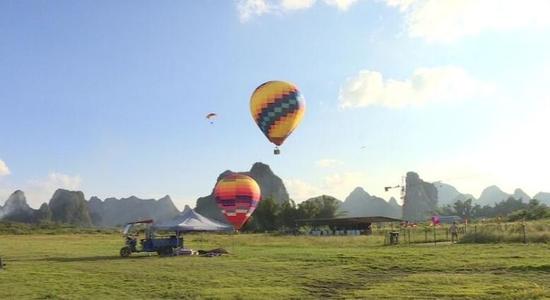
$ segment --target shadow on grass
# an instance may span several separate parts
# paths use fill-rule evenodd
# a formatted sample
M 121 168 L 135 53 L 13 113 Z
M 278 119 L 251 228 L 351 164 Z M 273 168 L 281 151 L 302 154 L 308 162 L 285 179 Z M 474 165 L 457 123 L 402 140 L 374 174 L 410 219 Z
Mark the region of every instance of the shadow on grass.
M 105 261 L 124 260 L 128 261 L 148 258 L 153 256 L 144 255 L 127 257 L 125 258 L 118 256 L 113 255 L 111 256 L 99 256 L 77 257 L 48 257 L 36 259 L 32 260 L 35 261 L 58 262 L 66 263 L 75 262 L 92 262 Z M 154 257 L 159 257 L 155 255 Z
M 545 264 L 543 265 L 539 265 L 531 266 L 533 265 L 523 266 L 513 266 L 509 268 L 510 270 L 517 271 L 527 271 L 546 272 L 550 272 L 550 264 Z

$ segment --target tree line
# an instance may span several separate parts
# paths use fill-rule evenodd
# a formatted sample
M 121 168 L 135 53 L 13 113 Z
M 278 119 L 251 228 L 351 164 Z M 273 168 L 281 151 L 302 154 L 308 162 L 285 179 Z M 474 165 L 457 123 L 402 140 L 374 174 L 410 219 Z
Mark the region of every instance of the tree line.
M 340 201 L 333 197 L 324 195 L 310 199 L 298 204 L 292 200 L 279 204 L 272 198 L 267 198 L 262 200 L 249 220 L 243 229 L 245 231 L 261 232 L 270 231 L 293 231 L 296 227 L 295 219 L 332 218 L 340 216 L 341 212 L 339 211 Z
M 528 203 L 524 203 L 521 199 L 516 199 L 510 196 L 509 198 L 497 203 L 493 206 L 486 205 L 482 206 L 478 204 L 473 204 L 471 199 L 463 200 L 457 200 L 454 204 L 441 207 L 438 211 L 439 214 L 444 215 L 456 215 L 468 220 L 486 218 L 506 217 L 509 221 L 526 220 L 534 220 L 546 218 L 550 218 L 550 208 L 536 199 L 532 199 Z

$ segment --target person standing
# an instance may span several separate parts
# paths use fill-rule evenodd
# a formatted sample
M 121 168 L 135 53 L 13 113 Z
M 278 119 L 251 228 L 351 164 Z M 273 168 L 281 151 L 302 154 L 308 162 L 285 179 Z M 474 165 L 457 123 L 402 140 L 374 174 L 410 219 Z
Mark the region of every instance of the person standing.
M 458 227 L 455 220 L 451 226 L 450 226 L 449 230 L 451 234 L 451 242 L 454 243 L 458 241 Z

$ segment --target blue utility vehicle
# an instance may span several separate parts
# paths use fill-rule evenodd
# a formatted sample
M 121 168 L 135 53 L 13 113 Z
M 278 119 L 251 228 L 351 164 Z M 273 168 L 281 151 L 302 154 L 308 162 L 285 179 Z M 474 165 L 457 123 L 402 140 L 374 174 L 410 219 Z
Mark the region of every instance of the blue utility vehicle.
M 180 234 L 180 232 L 176 232 L 172 235 L 168 236 L 156 237 L 155 232 L 151 227 L 153 220 L 144 220 L 140 221 L 132 222 L 126 224 L 123 231 L 123 235 L 125 240 L 125 246 L 120 249 L 120 257 L 129 257 L 132 253 L 143 252 L 156 252 L 162 256 L 169 256 L 173 255 L 175 249 L 183 247 L 183 239 Z M 141 230 L 145 234 L 144 238 L 138 240 Z

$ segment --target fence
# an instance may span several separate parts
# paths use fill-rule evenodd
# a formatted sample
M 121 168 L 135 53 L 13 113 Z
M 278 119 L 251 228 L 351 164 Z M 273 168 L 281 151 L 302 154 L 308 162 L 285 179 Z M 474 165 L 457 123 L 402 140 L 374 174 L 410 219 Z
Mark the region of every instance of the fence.
M 514 223 L 490 223 L 462 224 L 458 226 L 458 234 L 453 238 L 450 229 L 450 225 L 425 226 L 407 227 L 393 226 L 375 227 L 373 231 L 373 235 L 384 235 L 384 244 L 389 244 L 389 232 L 399 232 L 399 244 L 429 243 L 450 242 L 473 243 L 492 243 L 505 242 L 528 243 L 535 243 L 539 242 L 546 243 L 550 243 L 550 223 L 529 223 L 518 222 Z

